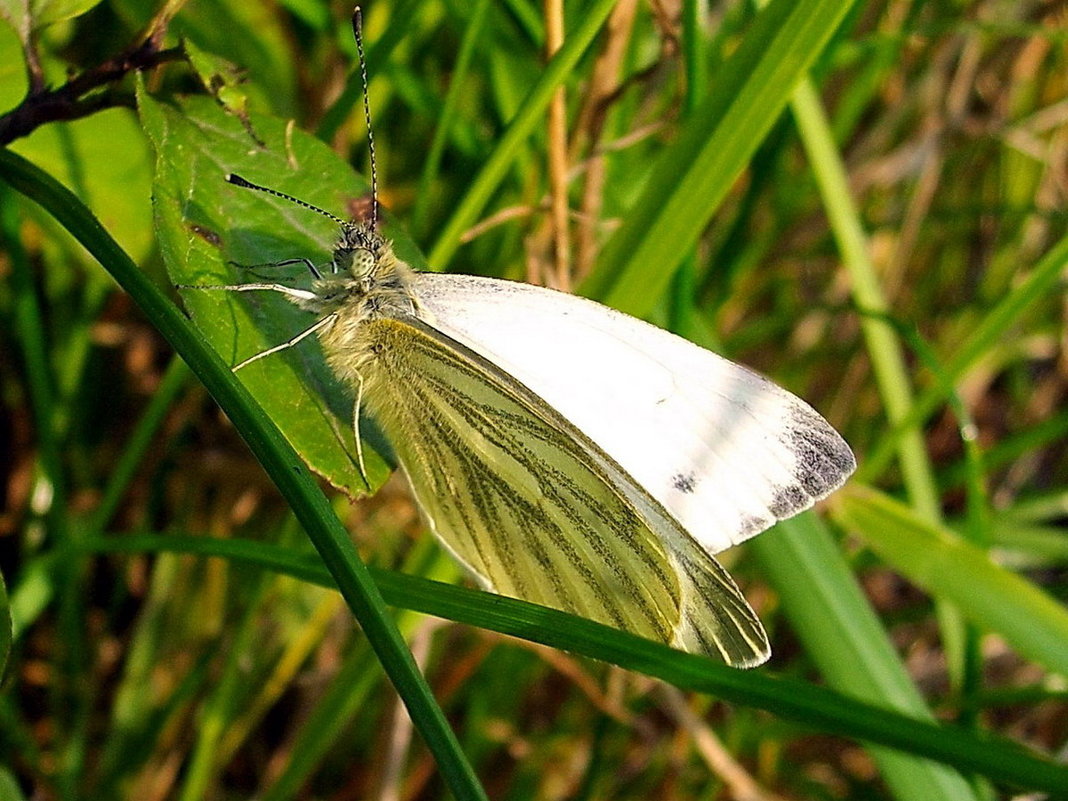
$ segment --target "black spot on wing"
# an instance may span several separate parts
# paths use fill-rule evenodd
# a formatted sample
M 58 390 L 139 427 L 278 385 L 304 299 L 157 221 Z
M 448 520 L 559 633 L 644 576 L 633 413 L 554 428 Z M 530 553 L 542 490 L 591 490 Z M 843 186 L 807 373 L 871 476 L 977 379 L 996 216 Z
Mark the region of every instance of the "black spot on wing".
M 812 505 L 813 501 L 812 496 L 799 485 L 777 486 L 768 510 L 779 520 L 787 518 Z
M 788 428 L 788 443 L 795 456 L 795 477 L 803 490 L 814 500 L 822 498 L 839 487 L 856 467 L 855 457 L 841 436 L 820 416 L 808 409 L 795 409 L 791 424 Z
M 769 528 L 776 521 L 766 518 L 743 514 L 738 525 L 738 539 L 735 541 L 741 541 L 749 538 Z
M 688 473 L 678 473 L 673 476 L 671 480 L 674 489 L 685 494 L 691 494 L 695 491 L 696 485 L 696 479 L 694 473 L 690 472 Z
M 779 520 L 788 518 L 812 506 L 815 501 L 823 498 L 839 487 L 856 466 L 853 454 L 842 438 L 822 417 L 806 406 L 798 406 L 792 409 L 784 427 L 780 440 L 793 456 L 793 481 L 775 487 L 767 510 Z M 760 521 L 745 521 L 755 524 Z

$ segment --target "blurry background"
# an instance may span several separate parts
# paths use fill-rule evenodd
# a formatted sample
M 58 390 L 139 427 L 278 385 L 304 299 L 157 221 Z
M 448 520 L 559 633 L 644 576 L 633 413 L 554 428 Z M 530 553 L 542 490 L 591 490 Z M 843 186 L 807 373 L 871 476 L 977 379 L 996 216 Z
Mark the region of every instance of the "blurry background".
M 1055 2 L 815 3 L 807 50 L 759 52 L 761 70 L 805 61 L 810 76 L 785 109 L 732 117 L 731 90 L 749 77 L 730 62 L 761 24 L 754 3 L 661 0 L 586 2 L 370 0 L 364 22 L 381 201 L 436 268 L 490 274 L 583 291 L 672 328 L 766 374 L 810 401 L 847 437 L 863 463 L 856 484 L 886 493 L 843 500 L 828 526 L 812 515 L 724 557 L 773 635 L 771 671 L 841 688 L 868 670 L 906 673 L 936 716 L 1010 737 L 1061 758 L 1068 729 L 1065 700 L 1068 423 L 1064 276 L 1068 133 L 1065 6 Z M 157 535 L 267 542 L 297 554 L 311 553 L 302 531 L 232 426 L 130 298 L 51 217 L 0 182 L 0 566 L 11 601 L 15 640 L 0 695 L 0 798 L 441 798 L 446 791 L 343 602 L 331 591 L 235 560 L 171 554 L 147 540 L 140 554 L 108 554 L 101 538 Z M 922 770 L 759 709 L 686 694 L 634 672 L 399 609 L 395 614 L 490 798 L 909 798 L 909 783 L 930 780 Z M 266 4 L 114 1 L 0 6 L 0 109 L 15 109 L 30 90 L 101 72 L 100 65 L 158 32 L 157 49 L 141 52 L 146 90 L 163 104 L 209 94 L 231 118 L 269 114 L 319 138 L 363 172 L 368 160 L 348 6 L 297 0 Z M 48 114 L 0 119 L 3 142 L 69 187 L 159 287 L 170 286 L 152 225 L 153 149 L 137 117 L 131 65 L 118 65 L 114 77 Z M 463 579 L 427 534 L 397 475 L 359 504 L 332 494 L 366 561 L 451 582 Z M 557 28 L 567 38 L 586 23 L 597 32 L 550 100 L 533 97 Z M 953 777 L 924 798 L 999 797 L 1009 790 Z M 925 392 L 931 402 L 895 435 L 895 424 Z M 873 611 L 894 649 L 859 625 Z M 507 136 L 523 113 L 534 113 L 520 139 Z M 874 678 L 868 698 L 896 699 Z M 687 197 L 673 192 L 688 180 L 706 181 Z M 813 574 L 838 558 L 850 571 Z M 835 540 L 830 557 L 810 545 Z

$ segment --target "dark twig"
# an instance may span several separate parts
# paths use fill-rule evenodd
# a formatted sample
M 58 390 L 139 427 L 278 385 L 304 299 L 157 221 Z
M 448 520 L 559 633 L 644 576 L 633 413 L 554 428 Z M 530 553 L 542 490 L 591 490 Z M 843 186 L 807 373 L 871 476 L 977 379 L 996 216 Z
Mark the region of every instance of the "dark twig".
M 90 92 L 120 81 L 132 71 L 151 68 L 160 64 L 185 58 L 181 48 L 159 49 L 158 37 L 150 36 L 135 47 L 79 75 L 57 89 L 30 90 L 26 97 L 16 108 L 0 117 L 0 145 L 6 145 L 14 140 L 27 135 L 40 126 L 49 122 L 78 119 L 108 107 L 127 104 L 106 94 L 86 97 Z

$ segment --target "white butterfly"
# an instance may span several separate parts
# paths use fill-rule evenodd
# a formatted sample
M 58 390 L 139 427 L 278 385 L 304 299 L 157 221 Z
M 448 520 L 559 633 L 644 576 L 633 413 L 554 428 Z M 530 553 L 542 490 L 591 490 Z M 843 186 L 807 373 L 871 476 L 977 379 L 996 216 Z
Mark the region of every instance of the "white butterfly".
M 488 589 L 583 616 L 739 666 L 759 665 L 770 653 L 761 622 L 713 554 L 746 540 L 780 520 L 800 512 L 841 485 L 855 467 L 854 455 L 838 433 L 807 404 L 765 379 L 677 336 L 589 300 L 544 288 L 492 278 L 414 272 L 394 256 L 391 245 L 369 225 L 342 222 L 330 269 L 307 289 L 261 283 L 208 288 L 238 291 L 276 290 L 318 318 L 291 340 L 245 360 L 235 370 L 317 333 L 332 369 L 356 391 L 358 413 L 364 403 L 392 443 L 430 527 L 450 552 Z M 231 183 L 289 197 L 230 175 Z

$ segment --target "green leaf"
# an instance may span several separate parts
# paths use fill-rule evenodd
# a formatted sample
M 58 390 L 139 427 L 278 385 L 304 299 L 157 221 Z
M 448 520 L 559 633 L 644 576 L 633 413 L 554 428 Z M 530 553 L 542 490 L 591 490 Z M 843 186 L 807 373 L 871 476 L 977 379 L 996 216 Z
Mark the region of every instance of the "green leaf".
M 244 124 L 248 125 L 249 100 L 241 84 L 242 79 L 234 65 L 222 58 L 202 49 L 190 40 L 185 40 L 182 45 L 190 65 L 197 74 L 206 91 L 216 98 L 222 106 L 238 117 Z
M 24 41 L 31 30 L 39 30 L 51 24 L 79 16 L 99 4 L 101 0 L 28 0 L 1 0 L 0 5 L 0 16 L 10 21 L 23 38 Z
M 180 37 L 184 43 L 194 42 L 199 50 L 239 66 L 245 73 L 246 82 L 241 89 L 258 102 L 260 108 L 268 108 L 275 114 L 296 115 L 301 106 L 297 77 L 298 62 L 294 58 L 293 31 L 284 24 L 284 17 L 268 4 L 253 3 L 201 2 L 185 4 L 170 26 L 169 32 Z
M 34 26 L 38 28 L 82 15 L 99 4 L 101 0 L 31 0 L 29 4 Z
M 14 21 L 6 20 L 7 24 L 0 13 L 0 109 L 8 110 L 20 103 L 25 96 L 28 88 L 28 82 L 25 63 L 20 39 L 14 27 Z
M 31 135 L 12 144 L 11 149 L 42 167 L 66 184 L 75 188 L 79 196 L 93 211 L 128 253 L 140 263 L 154 248 L 150 206 L 147 202 L 151 179 L 151 163 L 149 149 L 135 117 L 128 109 L 109 109 L 82 119 L 38 128 Z
M 945 528 L 928 523 L 907 506 L 876 490 L 850 485 L 832 500 L 835 519 L 842 525 L 856 532 L 888 563 L 935 597 L 953 602 L 968 619 L 985 630 L 997 633 L 1024 655 L 1061 674 L 1068 674 L 1068 610 L 1033 584 L 994 563 L 986 552 L 960 538 Z
M 178 109 L 142 95 L 141 115 L 158 157 L 154 200 L 157 234 L 168 272 L 174 285 L 221 285 L 264 279 L 307 284 L 311 276 L 305 266 L 243 270 L 227 262 L 259 266 L 284 259 L 307 258 L 317 265 L 328 263 L 337 223 L 294 203 L 228 184 L 223 178 L 231 171 L 340 215 L 368 191 L 368 185 L 320 141 L 275 118 L 259 115 L 249 117 L 251 129 L 207 98 L 189 98 Z M 354 496 L 365 490 L 356 461 L 352 419 L 354 392 L 335 378 L 313 336 L 298 345 L 251 364 L 237 375 L 310 466 L 337 487 Z M 202 333 L 230 366 L 286 341 L 308 328 L 316 320 L 274 292 L 243 293 L 182 289 L 182 299 Z M 378 456 L 386 447 L 373 428 L 364 425 L 365 458 L 372 487 L 379 485 L 390 472 L 385 460 Z M 412 244 L 397 241 L 398 255 L 421 262 Z
M 0 801 L 23 801 L 26 797 L 22 792 L 18 782 L 11 770 L 6 767 L 0 766 Z

